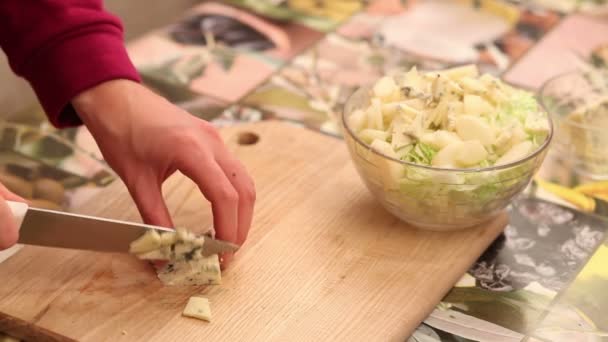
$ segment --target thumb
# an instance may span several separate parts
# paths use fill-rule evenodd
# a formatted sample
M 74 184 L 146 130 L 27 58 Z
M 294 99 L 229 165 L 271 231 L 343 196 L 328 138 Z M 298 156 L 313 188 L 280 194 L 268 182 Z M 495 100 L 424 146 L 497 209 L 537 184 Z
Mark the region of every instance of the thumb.
M 155 225 L 168 228 L 173 228 L 173 223 L 168 209 L 166 205 L 162 194 L 161 185 L 154 179 L 147 177 L 142 177 L 137 180 L 133 186 L 128 186 L 131 195 L 144 222 L 147 224 Z
M 0 184 L 0 197 L 4 198 L 6 200 L 26 203 L 27 201 L 23 198 L 15 194 L 9 190 L 1 183 Z
M 12 212 L 4 199 L 0 196 L 0 250 L 8 249 L 18 242 L 18 228 L 15 223 Z

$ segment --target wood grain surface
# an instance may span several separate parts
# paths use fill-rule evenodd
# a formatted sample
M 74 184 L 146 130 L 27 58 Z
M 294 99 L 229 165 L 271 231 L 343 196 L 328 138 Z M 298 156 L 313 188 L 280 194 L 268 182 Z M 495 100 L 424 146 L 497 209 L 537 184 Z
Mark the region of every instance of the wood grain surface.
M 447 233 L 421 231 L 402 223 L 383 210 L 370 195 L 356 173 L 342 141 L 285 123 L 263 122 L 224 129 L 222 133 L 230 147 L 244 163 L 255 179 L 258 196 L 252 232 L 230 268 L 223 272 L 223 285 L 208 287 L 162 287 L 150 266 L 130 256 L 27 246 L 0 266 L 0 330 L 32 340 L 135 341 L 404 341 L 506 225 L 506 215 L 490 223 L 473 229 Z M 192 182 L 179 174 L 167 180 L 163 190 L 176 224 L 205 231 L 213 222 L 209 207 Z M 123 185 L 117 182 L 81 209 L 81 213 L 126 220 L 141 220 Z M 212 303 L 212 323 L 182 317 L 181 313 L 191 295 L 206 295 Z M 251 145 L 238 145 L 238 138 L 244 131 L 259 135 L 259 141 Z

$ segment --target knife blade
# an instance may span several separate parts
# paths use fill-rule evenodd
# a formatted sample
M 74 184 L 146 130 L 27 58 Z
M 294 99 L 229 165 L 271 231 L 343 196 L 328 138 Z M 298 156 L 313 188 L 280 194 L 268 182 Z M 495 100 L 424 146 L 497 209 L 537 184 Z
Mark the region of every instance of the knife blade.
M 151 229 L 161 232 L 173 232 L 173 229 L 151 225 L 70 213 L 29 207 L 26 203 L 7 201 L 20 231 L 18 243 L 22 244 L 49 247 L 73 249 L 115 253 L 129 253 L 129 244 Z M 237 251 L 239 246 L 228 242 L 214 239 L 206 234 L 202 251 L 203 255 L 208 256 L 214 254 Z

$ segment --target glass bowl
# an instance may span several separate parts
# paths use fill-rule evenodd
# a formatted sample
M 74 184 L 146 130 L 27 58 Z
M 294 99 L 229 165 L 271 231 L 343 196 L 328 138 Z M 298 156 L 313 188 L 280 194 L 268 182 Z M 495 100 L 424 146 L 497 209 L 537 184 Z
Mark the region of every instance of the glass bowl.
M 538 149 L 525 158 L 512 163 L 493 167 L 470 169 L 445 169 L 416 164 L 391 158 L 371 148 L 355 135 L 348 124 L 350 115 L 356 110 L 368 107 L 370 102 L 371 86 L 365 86 L 358 89 L 348 100 L 343 111 L 341 121 L 345 140 L 353 163 L 362 180 L 371 193 L 387 211 L 403 221 L 422 229 L 438 231 L 449 231 L 471 227 L 492 219 L 505 209 L 514 197 L 523 191 L 539 168 L 545 157 L 553 135 L 553 127 L 549 117 L 550 131 L 546 139 Z
M 555 149 L 557 156 L 570 164 L 574 170 L 581 175 L 596 180 L 608 180 L 608 72 L 603 73 L 599 71 L 594 72 L 582 71 L 574 71 L 559 75 L 545 82 L 539 93 L 539 98 L 542 105 L 555 121 Z M 603 102 L 603 107 L 589 110 L 584 118 L 576 114 L 583 105 L 591 105 Z

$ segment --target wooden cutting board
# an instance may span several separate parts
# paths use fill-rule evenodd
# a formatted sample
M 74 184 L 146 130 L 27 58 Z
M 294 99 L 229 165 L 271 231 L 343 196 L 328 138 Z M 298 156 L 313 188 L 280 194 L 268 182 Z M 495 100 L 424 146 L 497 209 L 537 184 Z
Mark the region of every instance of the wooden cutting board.
M 255 178 L 258 196 L 253 228 L 248 239 L 230 268 L 223 273 L 223 285 L 210 287 L 162 287 L 150 266 L 130 256 L 34 247 L 28 246 L 0 265 L 0 330 L 31 340 L 134 341 L 404 341 L 506 225 L 506 215 L 485 226 L 457 232 L 443 233 L 420 231 L 400 222 L 382 209 L 367 191 L 352 165 L 343 141 L 285 123 L 265 122 L 223 129 L 222 135 Z M 209 207 L 191 181 L 177 174 L 166 183 L 164 192 L 176 224 L 193 228 L 207 228 L 212 222 Z M 114 184 L 79 212 L 125 220 L 141 220 L 122 184 Z M 213 319 L 210 323 L 182 317 L 181 313 L 191 295 L 206 295 L 212 304 Z M 239 145 L 239 140 L 248 132 L 260 137 L 256 144 Z

